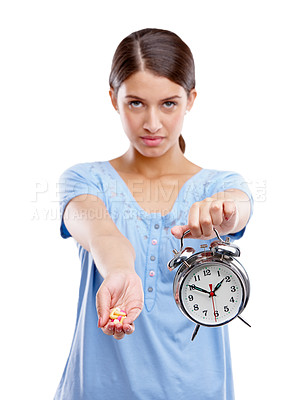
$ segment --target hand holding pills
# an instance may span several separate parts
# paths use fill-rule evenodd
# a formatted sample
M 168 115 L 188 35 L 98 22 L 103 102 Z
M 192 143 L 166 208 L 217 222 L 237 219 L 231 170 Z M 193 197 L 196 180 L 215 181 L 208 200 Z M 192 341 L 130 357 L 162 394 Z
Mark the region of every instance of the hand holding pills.
M 98 327 L 101 328 L 103 333 L 113 337 L 118 340 L 123 339 L 125 336 L 133 333 L 135 329 L 134 322 L 141 312 L 143 305 L 143 291 L 141 281 L 138 275 L 134 272 L 117 272 L 107 274 L 96 295 L 96 305 L 98 316 Z

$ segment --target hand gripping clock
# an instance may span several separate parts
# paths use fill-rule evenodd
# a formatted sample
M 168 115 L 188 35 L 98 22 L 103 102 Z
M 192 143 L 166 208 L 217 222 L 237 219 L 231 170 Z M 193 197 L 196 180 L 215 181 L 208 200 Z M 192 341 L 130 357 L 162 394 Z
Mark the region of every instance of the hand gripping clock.
M 168 262 L 168 269 L 172 270 L 179 267 L 176 273 L 173 285 L 173 292 L 176 303 L 181 312 L 189 319 L 197 324 L 192 336 L 193 341 L 201 325 L 209 327 L 217 327 L 228 323 L 232 320 L 237 317 L 250 326 L 240 315 L 245 308 L 249 299 L 250 287 L 249 278 L 244 268 L 237 259 L 240 255 L 240 251 L 237 245 L 231 244 L 228 237 L 225 242 L 219 235 L 216 229 L 214 229 L 218 240 L 212 242 L 208 250 L 206 245 L 202 245 L 203 251 L 196 253 L 194 249 L 190 247 L 183 248 L 183 239 L 191 230 L 186 230 L 181 239 L 181 246 L 180 251 L 173 250 L 175 255 L 173 259 Z

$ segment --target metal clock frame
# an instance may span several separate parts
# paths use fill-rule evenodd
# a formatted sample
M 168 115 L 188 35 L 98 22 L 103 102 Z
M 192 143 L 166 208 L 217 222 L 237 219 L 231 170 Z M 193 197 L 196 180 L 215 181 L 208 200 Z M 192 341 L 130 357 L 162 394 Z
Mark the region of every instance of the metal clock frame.
M 215 327 L 227 324 L 242 313 L 249 299 L 250 289 L 249 279 L 243 266 L 239 262 L 231 256 L 227 256 L 219 254 L 214 254 L 210 251 L 208 252 L 205 251 L 193 254 L 181 265 L 175 276 L 173 287 L 174 298 L 179 309 L 187 318 L 200 325 L 210 327 Z M 238 278 L 242 288 L 242 301 L 236 315 L 229 319 L 221 323 L 213 324 L 208 324 L 195 320 L 186 310 L 181 300 L 181 292 L 183 288 L 184 281 L 194 268 L 198 267 L 202 268 L 208 265 L 217 263 L 219 265 L 223 265 L 232 271 Z
M 248 275 L 245 269 L 237 259 L 240 255 L 240 249 L 235 245 L 230 243 L 230 239 L 228 238 L 224 241 L 220 236 L 217 230 L 214 228 L 218 241 L 214 241 L 210 244 L 208 252 L 206 249 L 207 245 L 201 245 L 205 250 L 197 253 L 193 248 L 189 247 L 183 248 L 183 239 L 191 231 L 189 230 L 184 233 L 181 239 L 181 246 L 180 251 L 173 250 L 174 258 L 168 262 L 168 268 L 171 272 L 175 268 L 179 267 L 176 273 L 173 284 L 173 290 L 174 298 L 179 309 L 187 318 L 196 323 L 196 327 L 192 336 L 192 340 L 195 338 L 200 326 L 215 327 L 225 325 L 237 317 L 247 325 L 250 326 L 240 315 L 245 308 L 249 299 L 250 293 L 250 283 Z M 205 266 L 216 263 L 230 269 L 230 271 L 236 275 L 239 280 L 242 290 L 242 300 L 237 312 L 236 315 L 223 322 L 215 324 L 209 324 L 195 320 L 186 310 L 182 301 L 181 300 L 181 294 L 185 280 L 192 270 L 197 267 L 202 269 Z

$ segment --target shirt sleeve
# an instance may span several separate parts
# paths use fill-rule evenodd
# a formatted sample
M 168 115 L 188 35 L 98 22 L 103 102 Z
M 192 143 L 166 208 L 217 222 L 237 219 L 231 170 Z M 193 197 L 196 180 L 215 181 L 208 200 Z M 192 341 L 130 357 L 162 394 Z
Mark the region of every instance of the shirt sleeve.
M 253 208 L 254 204 L 252 194 L 247 183 L 243 177 L 239 174 L 235 172 L 229 171 L 221 171 L 216 173 L 219 175 L 215 174 L 209 183 L 208 187 L 209 191 L 208 195 L 209 197 L 219 192 L 225 191 L 231 189 L 236 189 L 240 190 L 245 193 L 248 197 L 250 204 L 251 209 L 249 221 L 253 212 Z M 233 240 L 237 240 L 241 238 L 246 230 L 245 226 L 241 231 L 229 235 Z
M 96 172 L 93 164 L 89 163 L 84 163 L 75 165 L 65 171 L 61 176 L 59 182 L 60 206 L 60 219 L 61 217 L 60 232 L 62 238 L 67 238 L 71 236 L 65 225 L 63 220 L 65 209 L 70 200 L 80 195 L 84 195 L 91 194 L 98 197 L 105 202 L 104 190 L 102 182 L 100 178 Z

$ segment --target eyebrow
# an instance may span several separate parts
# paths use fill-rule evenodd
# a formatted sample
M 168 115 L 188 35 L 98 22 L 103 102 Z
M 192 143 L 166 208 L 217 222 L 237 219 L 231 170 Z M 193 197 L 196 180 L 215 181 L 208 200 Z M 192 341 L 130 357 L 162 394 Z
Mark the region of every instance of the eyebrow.
M 130 94 L 129 94 L 124 97 L 127 99 L 135 99 L 140 101 L 144 101 L 146 100 L 138 96 Z M 164 102 L 168 101 L 178 98 L 182 98 L 181 96 L 176 95 L 160 100 Z

